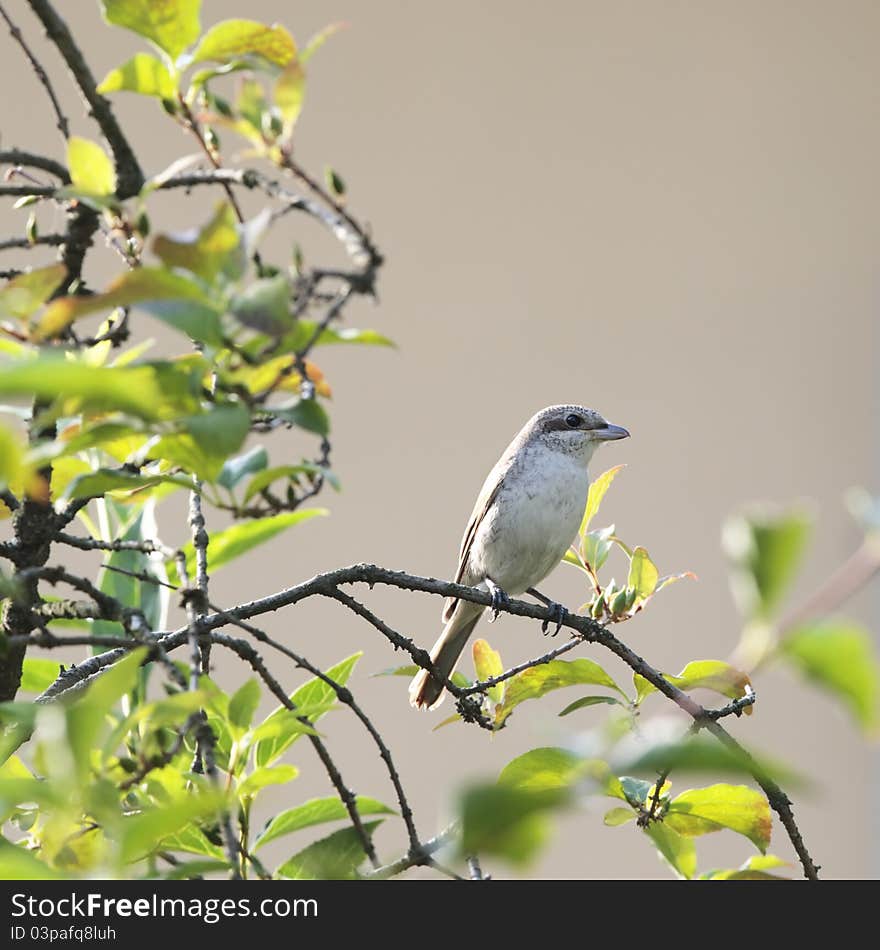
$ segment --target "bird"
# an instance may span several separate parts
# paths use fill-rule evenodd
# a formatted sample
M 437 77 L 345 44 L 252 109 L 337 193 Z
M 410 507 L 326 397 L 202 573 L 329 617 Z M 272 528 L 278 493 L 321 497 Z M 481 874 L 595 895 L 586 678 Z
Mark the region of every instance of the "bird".
M 579 530 L 589 490 L 588 463 L 599 444 L 629 437 L 628 429 L 609 423 L 598 411 L 578 405 L 553 405 L 539 411 L 523 426 L 486 477 L 462 539 L 455 582 L 487 591 L 492 597 L 493 621 L 510 596 L 528 592 L 550 607 L 560 619 L 565 611 L 535 589 L 560 562 Z M 409 687 L 410 704 L 417 708 L 435 708 L 443 698 L 445 684 L 486 606 L 447 597 L 442 615 L 444 628 L 429 654 L 443 681 L 424 668 L 415 675 Z

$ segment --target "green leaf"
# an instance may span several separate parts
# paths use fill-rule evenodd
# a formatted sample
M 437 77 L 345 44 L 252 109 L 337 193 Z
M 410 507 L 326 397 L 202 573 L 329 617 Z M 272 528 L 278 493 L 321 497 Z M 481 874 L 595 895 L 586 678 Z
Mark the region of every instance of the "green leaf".
M 366 857 L 360 837 L 353 828 L 345 828 L 313 843 L 295 855 L 279 867 L 275 873 L 285 878 L 310 880 L 323 879 L 341 880 L 356 878 L 356 870 Z M 374 821 L 363 824 L 364 831 L 369 839 L 382 821 Z
M 329 433 L 329 419 L 323 407 L 314 399 L 300 399 L 292 404 L 283 408 L 271 408 L 271 413 L 277 417 L 318 435 L 325 436 Z
M 880 724 L 880 666 L 874 651 L 871 635 L 855 622 L 839 619 L 827 619 L 796 629 L 785 637 L 780 646 L 781 655 L 790 660 L 809 680 L 843 701 L 863 729 L 870 732 Z
M 334 797 L 310 800 L 296 807 L 282 812 L 273 817 L 256 840 L 253 850 L 256 850 L 276 839 L 304 828 L 328 822 L 348 819 L 348 812 L 340 800 Z M 394 810 L 375 799 L 358 795 L 355 801 L 359 815 L 394 814 Z
M 569 788 L 584 772 L 585 767 L 582 759 L 565 749 L 556 747 L 541 747 L 522 754 L 507 764 L 499 775 L 498 785 L 525 790 L 538 791 Z
M 101 469 L 78 476 L 71 481 L 65 490 L 64 497 L 72 500 L 81 498 L 98 497 L 112 491 L 132 491 L 136 489 L 159 484 L 171 484 L 180 487 L 192 488 L 192 483 L 180 476 L 144 475 L 136 475 L 129 472 Z
M 321 48 L 330 37 L 347 26 L 345 22 L 335 22 L 323 28 L 310 38 L 305 47 L 300 51 L 299 58 L 301 62 L 305 64 L 317 50 Z
M 265 518 L 234 524 L 229 528 L 211 534 L 208 550 L 208 561 L 209 571 L 213 573 L 221 567 L 274 537 L 286 529 L 315 517 L 327 515 L 327 509 L 316 508 L 283 513 Z M 191 575 L 195 564 L 195 556 L 192 544 L 188 543 L 183 549 L 186 555 L 187 567 Z
M 477 681 L 484 681 L 501 674 L 504 670 L 500 654 L 491 647 L 485 639 L 477 639 L 473 645 L 473 659 Z M 500 704 L 503 700 L 505 683 L 501 683 L 488 689 L 487 694 L 493 702 Z
M 104 197 L 114 194 L 117 186 L 115 169 L 112 161 L 98 144 L 73 135 L 68 141 L 67 160 L 70 173 L 72 189 L 80 193 L 91 196 Z
M 202 0 L 102 0 L 105 18 L 107 22 L 130 30 L 153 43 L 174 61 L 190 45 L 198 38 L 200 31 L 199 13 Z
M 291 288 L 286 277 L 280 275 L 275 277 L 259 279 L 253 282 L 240 294 L 232 299 L 230 309 L 240 323 L 252 329 L 274 336 L 279 336 L 289 329 L 294 321 L 290 309 Z
M 624 705 L 616 697 L 593 695 L 595 696 L 587 696 L 573 702 L 564 708 L 558 715 L 561 717 L 565 716 L 579 709 L 599 704 L 620 705 Z
M 250 474 L 264 470 L 268 463 L 268 454 L 264 446 L 257 446 L 239 456 L 229 459 L 224 465 L 217 479 L 217 484 L 230 490 L 234 489 L 243 478 Z
M 121 66 L 108 72 L 97 88 L 97 92 L 102 94 L 120 91 L 127 91 L 164 100 L 174 98 L 177 91 L 176 84 L 164 63 L 156 57 L 146 53 L 139 52 Z
M 659 572 L 649 556 L 647 550 L 643 547 L 639 546 L 634 549 L 631 560 L 627 586 L 635 589 L 637 598 L 642 600 L 648 598 L 654 593 L 659 577 Z
M 644 831 L 653 842 L 661 856 L 678 876 L 690 880 L 696 872 L 696 850 L 693 841 L 689 838 L 682 836 L 664 822 L 652 822 Z
M 299 771 L 296 767 L 286 764 L 271 767 L 257 768 L 246 777 L 239 785 L 237 790 L 240 798 L 253 797 L 263 788 L 275 785 L 286 784 L 298 777 Z
M 769 803 L 762 793 L 743 785 L 716 784 L 705 788 L 684 791 L 669 803 L 664 822 L 680 834 L 690 837 L 697 836 L 728 828 L 748 838 L 764 853 L 770 842 L 772 823 Z
M 202 38 L 193 54 L 193 63 L 212 61 L 227 63 L 242 56 L 255 55 L 283 67 L 296 56 L 297 50 L 293 38 L 285 28 L 279 25 L 268 26 L 254 21 L 242 19 L 230 19 L 217 24 L 209 29 Z
M 335 690 L 318 677 L 313 677 L 304 684 L 290 696 L 291 702 L 297 707 L 326 706 L 329 710 L 335 702 L 336 698 Z M 254 759 L 257 766 L 262 767 L 275 761 L 293 743 L 301 736 L 302 732 L 294 732 L 288 735 L 281 735 L 256 742 L 254 753 Z M 362 653 L 358 652 L 348 657 L 326 671 L 326 676 L 340 686 L 345 685 Z M 284 707 L 279 706 L 267 719 L 267 723 L 275 717 L 289 715 L 289 711 Z M 308 716 L 309 721 L 313 724 L 321 718 L 323 713 Z
M 569 789 L 556 787 L 534 790 L 501 785 L 474 787 L 464 793 L 460 803 L 462 838 L 461 847 L 464 854 L 498 855 L 514 864 L 524 864 L 534 857 L 547 838 L 549 831 L 547 820 L 548 814 L 563 807 L 570 799 Z
M 251 677 L 229 698 L 228 715 L 230 723 L 243 731 L 249 728 L 261 698 L 261 692 L 260 685 L 256 678 Z
M 18 275 L 7 282 L 0 290 L 0 317 L 22 320 L 27 319 L 43 305 L 59 287 L 67 275 L 67 267 L 63 264 L 59 263 Z
M 163 849 L 173 852 L 178 851 L 203 855 L 223 862 L 223 866 L 228 867 L 225 854 L 221 846 L 211 843 L 203 832 L 194 825 L 187 825 L 163 839 Z
M 20 691 L 39 694 L 45 691 L 60 676 L 60 667 L 58 662 L 42 658 L 27 657 L 24 661 L 23 665 Z
M 575 661 L 553 660 L 548 663 L 527 669 L 508 680 L 503 701 L 495 710 L 495 725 L 500 725 L 510 714 L 515 706 L 526 700 L 537 698 L 551 691 L 568 686 L 582 684 L 601 685 L 614 690 L 626 698 L 615 682 L 597 663 L 584 657 Z
M 734 594 L 740 609 L 747 618 L 767 619 L 771 617 L 790 583 L 799 564 L 811 529 L 811 520 L 804 512 L 796 511 L 778 515 L 756 511 L 730 518 L 724 526 L 722 537 L 723 546 L 731 565 L 731 582 Z
M 112 281 L 105 292 L 88 296 L 65 297 L 51 302 L 37 325 L 37 338 L 48 339 L 56 336 L 77 319 L 98 312 L 106 312 L 119 307 L 135 305 L 145 308 L 168 324 L 182 330 L 195 338 L 214 343 L 221 339 L 218 314 L 201 284 L 181 274 L 162 268 L 141 267 L 126 272 Z M 188 303 L 188 307 L 173 309 L 159 307 L 160 302 L 181 301 Z
M 607 491 L 618 472 L 626 466 L 618 465 L 599 475 L 590 485 L 587 502 L 579 531 L 579 535 L 584 535 L 587 530 L 592 519 L 597 513 L 601 503 Z
M 185 269 L 211 285 L 221 271 L 236 276 L 239 269 L 238 257 L 241 241 L 234 209 L 229 202 L 223 202 L 218 205 L 212 218 L 199 229 L 178 234 L 158 235 L 153 242 L 153 251 L 167 266 Z

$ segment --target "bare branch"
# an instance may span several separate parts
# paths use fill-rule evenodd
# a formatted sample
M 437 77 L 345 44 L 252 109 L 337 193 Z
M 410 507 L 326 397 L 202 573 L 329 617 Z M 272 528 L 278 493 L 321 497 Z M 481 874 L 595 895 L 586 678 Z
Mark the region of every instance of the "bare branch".
M 70 184 L 69 172 L 66 167 L 59 162 L 47 157 L 16 148 L 10 149 L 0 149 L 0 164 L 10 164 L 14 166 L 20 166 L 36 168 L 54 175 L 64 184 Z
M 138 193 L 143 185 L 144 179 L 139 163 L 127 139 L 117 121 L 108 100 L 97 92 L 97 85 L 91 70 L 65 22 L 58 14 L 49 0 L 28 0 L 29 5 L 46 30 L 47 37 L 56 46 L 67 65 L 93 117 L 97 123 L 114 156 L 118 183 L 118 198 L 125 199 Z
M 69 122 L 62 110 L 54 89 L 45 70 L 35 56 L 22 35 L 21 31 L 8 15 L 0 3 L 0 15 L 5 21 L 14 40 L 18 43 L 29 62 L 40 83 L 43 85 L 50 100 L 56 117 L 56 125 L 65 140 L 69 139 Z

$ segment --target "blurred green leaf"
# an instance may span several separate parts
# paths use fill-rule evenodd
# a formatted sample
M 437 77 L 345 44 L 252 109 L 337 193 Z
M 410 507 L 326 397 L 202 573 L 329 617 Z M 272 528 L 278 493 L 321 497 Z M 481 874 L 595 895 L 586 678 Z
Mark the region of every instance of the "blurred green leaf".
M 270 786 L 286 784 L 298 777 L 299 771 L 296 767 L 286 764 L 254 769 L 239 785 L 237 791 L 240 798 L 253 797 L 262 789 Z
M 607 491 L 618 472 L 626 466 L 618 465 L 599 475 L 590 485 L 586 507 L 578 534 L 582 535 L 586 532 L 592 519 L 597 513 L 601 503 Z
M 272 818 L 255 842 L 253 850 L 257 850 L 272 841 L 301 829 L 323 823 L 348 819 L 348 812 L 340 800 L 334 797 L 310 800 L 298 806 L 279 813 Z M 358 795 L 355 801 L 359 815 L 394 814 L 394 810 L 375 799 Z
M 461 845 L 463 854 L 497 855 L 514 864 L 524 864 L 533 858 L 544 843 L 549 833 L 548 815 L 566 805 L 570 798 L 569 789 L 557 787 L 538 790 L 499 785 L 473 787 L 465 792 L 460 801 L 459 813 L 461 817 L 462 840 Z
M 197 276 L 210 285 L 220 273 L 232 270 L 233 274 L 237 274 L 238 270 L 236 259 L 239 251 L 240 237 L 234 210 L 229 202 L 223 202 L 218 205 L 212 218 L 200 228 L 178 234 L 160 234 L 153 240 L 153 251 L 167 266 L 184 269 Z
M 234 297 L 230 304 L 230 310 L 241 324 L 262 333 L 272 336 L 280 336 L 289 329 L 294 321 L 290 306 L 291 290 L 287 277 L 280 275 L 275 277 L 258 279 L 250 284 L 239 294 Z
M 605 563 L 613 545 L 614 525 L 610 525 L 604 529 L 586 532 L 582 537 L 580 545 L 580 553 L 582 560 L 591 566 L 594 572 L 598 572 Z
M 256 678 L 251 677 L 229 698 L 228 715 L 230 723 L 241 730 L 245 730 L 249 728 L 261 698 L 261 690 L 260 685 Z
M 568 686 L 583 684 L 601 685 L 614 690 L 626 698 L 615 682 L 597 663 L 585 658 L 573 661 L 553 660 L 548 663 L 525 670 L 506 681 L 504 700 L 495 710 L 495 725 L 500 725 L 520 702 L 539 697 L 551 691 Z
M 477 639 L 473 645 L 472 652 L 477 681 L 484 681 L 501 674 L 504 670 L 500 654 L 491 647 L 485 639 Z M 502 702 L 506 683 L 501 683 L 488 689 L 487 693 L 490 699 L 496 703 Z
M 649 556 L 647 551 L 644 547 L 638 546 L 633 551 L 627 583 L 628 587 L 634 588 L 638 599 L 646 599 L 654 593 L 659 577 L 659 572 Z
M 603 819 L 603 823 L 607 826 L 612 827 L 616 827 L 634 820 L 637 816 L 636 812 L 631 808 L 623 807 L 615 807 L 606 812 Z
M 199 15 L 201 0 L 131 0 L 102 0 L 105 19 L 109 23 L 128 29 L 154 44 L 174 61 L 191 44 L 198 38 L 200 31 Z
M 772 828 L 770 805 L 762 793 L 743 785 L 716 784 L 709 787 L 684 791 L 670 801 L 664 822 L 680 834 L 690 837 L 698 836 L 728 828 L 748 838 L 764 853 L 769 845 Z
M 314 399 L 299 399 L 290 405 L 280 408 L 273 407 L 270 412 L 277 417 L 323 437 L 329 433 L 329 419 L 323 407 Z
M 327 879 L 338 880 L 355 878 L 357 869 L 366 857 L 361 840 L 354 828 L 345 828 L 311 844 L 277 868 L 276 874 L 287 878 L 304 880 Z M 363 823 L 365 833 L 370 837 L 382 821 L 375 821 Z
M 787 659 L 811 681 L 844 702 L 861 727 L 867 731 L 875 730 L 880 722 L 880 666 L 874 651 L 871 635 L 859 625 L 851 621 L 840 619 L 827 619 L 802 627 L 785 636 L 780 645 L 780 654 Z
M 0 837 L 0 879 L 7 880 L 44 880 L 57 879 L 65 877 L 63 873 L 55 870 L 38 858 L 35 854 L 21 846 L 15 845 Z
M 268 463 L 268 454 L 264 446 L 256 446 L 248 451 L 225 462 L 217 480 L 217 484 L 230 490 L 234 489 L 243 478 L 250 474 L 262 471 Z
M 130 863 L 156 851 L 167 836 L 177 833 L 198 821 L 216 815 L 224 805 L 223 794 L 202 788 L 197 794 L 192 794 L 175 801 L 163 802 L 161 807 L 149 809 L 123 818 L 120 844 L 121 856 L 124 863 Z
M 328 39 L 337 32 L 345 28 L 348 24 L 340 22 L 329 24 L 329 25 L 323 28 L 310 38 L 305 47 L 300 51 L 299 58 L 302 63 L 306 63 L 317 50 L 321 48 Z
M 20 320 L 27 319 L 43 305 L 59 287 L 67 274 L 66 265 L 59 263 L 23 273 L 7 281 L 0 291 L 0 316 Z
M 111 282 L 106 291 L 88 296 L 63 297 L 54 301 L 49 305 L 38 323 L 37 332 L 39 340 L 55 337 L 74 321 L 90 314 L 132 305 L 147 307 L 159 318 L 194 337 L 212 343 L 221 339 L 217 312 L 203 287 L 193 279 L 165 268 L 141 267 L 124 273 Z M 183 301 L 189 306 L 175 309 L 158 307 L 160 302 Z
M 796 511 L 777 515 L 767 512 L 756 511 L 732 517 L 725 523 L 722 536 L 723 546 L 731 565 L 731 582 L 734 595 L 741 611 L 747 619 L 771 617 L 789 585 L 800 562 L 811 528 L 811 520 L 804 512 Z
M 318 677 L 312 677 L 289 697 L 297 709 L 335 703 L 336 694 L 332 687 Z M 262 767 L 273 762 L 292 744 L 301 736 L 302 732 L 294 732 L 290 734 L 268 738 L 257 743 L 254 750 L 254 759 L 257 766 Z M 345 685 L 362 653 L 358 652 L 340 662 L 326 671 L 326 676 L 340 686 Z M 289 714 L 285 707 L 280 706 L 268 716 L 266 722 L 275 717 Z M 309 716 L 309 721 L 314 724 L 323 714 Z
M 517 757 L 507 764 L 499 775 L 498 785 L 525 790 L 538 791 L 569 788 L 584 772 L 585 766 L 581 758 L 565 749 L 556 747 L 541 747 L 529 751 Z
M 162 437 L 151 449 L 151 457 L 163 459 L 196 474 L 199 478 L 213 482 L 219 477 L 228 456 L 240 448 L 250 429 L 250 413 L 244 405 L 228 403 L 214 406 L 208 411 L 179 420 L 177 424 L 181 431 Z
M 32 657 L 25 657 L 19 691 L 39 694 L 45 691 L 60 675 L 61 669 L 58 662 L 48 659 Z
M 250 55 L 256 55 L 278 66 L 284 66 L 296 56 L 297 48 L 292 36 L 285 28 L 279 25 L 267 26 L 258 22 L 242 19 L 229 19 L 215 25 L 204 34 L 193 54 L 192 63 L 211 61 L 227 63 L 239 57 Z
M 119 67 L 109 71 L 97 88 L 97 93 L 104 94 L 119 91 L 127 91 L 160 99 L 173 99 L 177 91 L 175 83 L 165 64 L 156 57 L 141 51 Z
M 68 140 L 67 159 L 73 189 L 84 194 L 100 197 L 112 195 L 116 190 L 116 175 L 113 162 L 98 144 L 83 138 L 73 136 Z

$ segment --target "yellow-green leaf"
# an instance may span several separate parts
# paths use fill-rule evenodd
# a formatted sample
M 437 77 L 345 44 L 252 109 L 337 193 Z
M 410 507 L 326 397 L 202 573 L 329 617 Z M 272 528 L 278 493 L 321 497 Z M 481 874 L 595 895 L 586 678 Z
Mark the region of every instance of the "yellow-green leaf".
M 119 91 L 127 91 L 160 99 L 172 99 L 176 93 L 176 87 L 171 75 L 164 63 L 159 59 L 151 54 L 140 52 L 119 67 L 108 72 L 96 90 L 101 94 Z
M 772 824 L 769 802 L 762 793 L 743 785 L 732 785 L 721 783 L 704 788 L 687 790 L 675 797 L 669 804 L 664 822 L 680 834 L 690 837 L 697 836 L 728 828 L 748 838 L 764 853 L 770 843 Z
M 301 60 L 293 57 L 287 64 L 276 82 L 274 90 L 275 103 L 281 115 L 283 126 L 283 138 L 289 138 L 302 109 L 305 91 L 305 73 Z
M 217 24 L 209 29 L 202 38 L 193 54 L 193 62 L 215 61 L 226 63 L 236 58 L 249 55 L 257 55 L 278 66 L 284 66 L 296 56 L 297 48 L 293 38 L 285 28 L 277 24 L 268 26 L 255 21 L 240 19 L 230 19 Z
M 158 235 L 153 242 L 153 252 L 169 267 L 184 268 L 211 284 L 218 273 L 234 266 L 240 241 L 234 210 L 228 202 L 222 202 L 218 206 L 211 220 L 198 230 L 181 234 Z
M 541 747 L 529 751 L 509 762 L 501 772 L 498 779 L 498 784 L 514 788 L 536 791 L 551 789 L 569 788 L 583 773 L 586 767 L 582 759 L 566 749 L 555 747 Z
M 579 532 L 582 536 L 586 532 L 592 519 L 598 511 L 600 504 L 617 473 L 626 466 L 620 464 L 606 471 L 596 478 L 590 485 L 587 502 Z
M 104 16 L 108 22 L 130 30 L 153 43 L 173 60 L 198 38 L 200 30 L 199 16 L 201 0 L 103 0 Z
M 473 643 L 473 659 L 477 681 L 484 681 L 501 674 L 504 670 L 500 654 L 491 647 L 485 639 L 479 639 Z M 498 703 L 503 701 L 505 683 L 501 683 L 487 689 L 487 693 L 493 702 Z
M 653 842 L 661 856 L 678 876 L 690 880 L 696 872 L 696 849 L 692 840 L 680 834 L 673 829 L 665 822 L 652 822 L 644 831 Z
M 751 688 L 751 681 L 748 674 L 723 661 L 711 660 L 689 662 L 678 675 L 663 674 L 665 679 L 683 691 L 688 691 L 699 688 L 706 688 L 732 699 L 742 698 Z M 637 703 L 641 702 L 645 697 L 657 689 L 639 674 L 634 674 L 633 678 L 637 693 Z M 752 712 L 752 707 L 748 706 L 743 711 L 749 716 Z
M 117 185 L 114 166 L 110 158 L 98 144 L 83 138 L 73 136 L 68 140 L 67 156 L 68 166 L 70 173 L 72 190 L 81 194 L 98 197 L 106 197 L 115 193 Z

